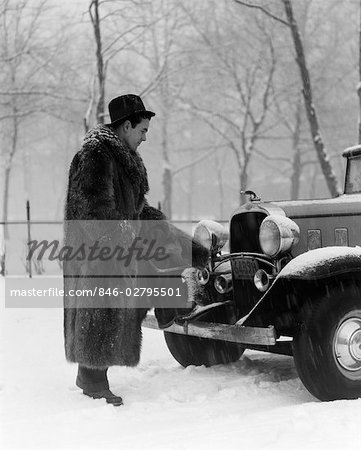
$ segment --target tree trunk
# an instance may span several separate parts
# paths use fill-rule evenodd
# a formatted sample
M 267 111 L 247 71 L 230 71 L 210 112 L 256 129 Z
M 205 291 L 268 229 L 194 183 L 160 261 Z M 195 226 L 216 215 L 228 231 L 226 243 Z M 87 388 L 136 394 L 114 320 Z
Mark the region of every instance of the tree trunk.
M 189 176 L 188 199 L 188 220 L 191 221 L 193 220 L 193 202 L 194 182 L 194 165 L 192 164 L 190 165 Z M 193 152 L 190 153 L 191 163 L 193 159 Z
M 298 145 L 294 148 L 294 156 L 292 165 L 291 186 L 291 191 L 290 196 L 291 200 L 298 200 L 299 198 L 300 183 L 301 169 L 301 158 L 300 149 Z
M 240 167 L 240 205 L 246 203 L 247 199 L 244 193 L 248 188 L 248 172 L 247 174 L 248 167 L 246 164 L 242 164 L 244 165 Z
M 358 131 L 358 143 L 361 144 L 361 0 L 360 0 L 359 17 L 359 58 L 358 63 L 359 79 L 359 83 L 357 87 L 357 93 L 359 101 L 359 110 Z
M 166 167 L 163 172 L 163 181 L 164 197 L 162 205 L 162 209 L 167 218 L 170 219 L 172 218 L 172 172 L 170 168 Z
M 295 127 L 293 132 L 292 145 L 294 152 L 292 167 L 291 184 L 291 191 L 290 195 L 292 200 L 297 200 L 299 197 L 300 184 L 301 170 L 301 159 L 300 142 L 301 114 L 301 110 L 300 101 L 298 101 L 297 106 L 295 118 Z
M 4 239 L 8 239 L 9 235 L 8 230 L 7 219 L 8 221 L 8 205 L 9 189 L 10 177 L 11 169 L 11 165 L 7 161 L 4 176 L 4 182 L 3 203 L 3 209 L 2 220 L 4 223 Z
M 169 157 L 168 140 L 168 127 L 167 112 L 165 107 L 164 110 L 164 114 L 162 126 L 162 154 L 164 167 L 162 176 L 163 180 L 163 195 L 162 210 L 168 219 L 172 219 L 172 179 L 173 175 L 171 169 Z
M 315 196 L 317 180 L 318 171 L 315 163 L 313 166 L 313 171 L 311 174 L 309 181 L 309 198 L 314 198 Z M 310 167 L 310 173 L 312 169 Z
M 249 180 L 248 171 L 249 164 L 251 159 L 251 155 L 253 154 L 254 147 L 256 140 L 256 133 L 258 128 L 258 124 L 256 127 L 253 127 L 253 132 L 251 137 L 248 140 L 243 133 L 242 138 L 242 145 L 243 161 L 243 165 L 241 160 L 238 161 L 238 164 L 240 176 L 240 205 L 244 204 L 248 200 L 244 194 L 245 191 L 252 188 L 248 185 Z
M 6 270 L 6 250 L 4 232 L 4 225 L 2 225 L 0 233 L 0 276 L 5 276 Z
M 5 164 L 4 182 L 3 205 L 3 213 L 4 231 L 4 240 L 7 240 L 9 237 L 8 225 L 6 223 L 8 219 L 8 212 L 9 192 L 10 178 L 13 158 L 17 149 L 18 135 L 18 126 L 17 109 L 14 98 L 14 101 L 12 109 L 13 117 L 13 124 L 11 144 L 10 150 Z
M 223 175 L 223 165 L 220 161 L 216 150 L 215 157 L 215 166 L 217 177 L 217 181 L 219 193 L 219 217 L 220 219 L 224 219 L 224 196 Z
M 284 5 L 287 18 L 290 27 L 296 53 L 296 59 L 300 72 L 303 85 L 303 94 L 307 116 L 314 145 L 330 194 L 334 197 L 340 194 L 337 179 L 334 173 L 328 157 L 320 131 L 318 120 L 312 97 L 312 87 L 304 53 L 303 46 L 298 27 L 294 17 L 291 2 L 290 0 L 282 0 Z
M 96 45 L 97 72 L 98 80 L 98 86 L 99 90 L 98 99 L 96 107 L 96 119 L 98 123 L 104 123 L 105 99 L 105 69 L 103 57 L 102 46 L 101 31 L 100 27 L 99 6 L 99 0 L 92 0 L 90 4 L 89 11 L 93 27 Z

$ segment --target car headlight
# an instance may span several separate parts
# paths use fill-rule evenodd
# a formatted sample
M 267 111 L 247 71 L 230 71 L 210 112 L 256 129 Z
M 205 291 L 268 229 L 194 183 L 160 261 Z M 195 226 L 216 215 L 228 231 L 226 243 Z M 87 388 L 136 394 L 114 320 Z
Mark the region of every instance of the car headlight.
M 227 229 L 222 225 L 214 221 L 210 220 L 201 220 L 196 226 L 194 233 L 194 239 L 212 252 L 216 252 L 220 250 L 225 244 L 229 238 L 229 233 Z
M 214 281 L 214 286 L 218 293 L 223 294 L 230 292 L 232 289 L 232 275 L 230 274 L 224 274 L 216 277 Z
M 261 248 L 265 254 L 271 257 L 275 257 L 281 254 L 288 252 L 292 247 L 298 243 L 300 230 L 297 224 L 287 217 L 279 215 L 270 215 L 264 219 L 260 227 L 259 238 Z

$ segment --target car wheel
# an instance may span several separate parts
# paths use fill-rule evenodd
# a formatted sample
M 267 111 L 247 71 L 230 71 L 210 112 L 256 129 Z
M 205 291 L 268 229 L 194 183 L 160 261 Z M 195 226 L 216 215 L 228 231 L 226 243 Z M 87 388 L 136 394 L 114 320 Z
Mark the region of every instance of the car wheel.
M 173 357 L 184 367 L 191 365 L 199 366 L 204 365 L 208 367 L 213 365 L 230 363 L 238 360 L 245 350 L 244 346 L 236 343 L 204 338 L 200 338 L 193 336 L 187 336 L 164 331 L 164 335 L 167 346 Z M 232 323 L 231 318 L 232 315 L 227 308 L 220 308 L 217 312 L 213 311 L 202 317 L 202 322 L 207 322 Z
M 200 338 L 192 336 L 186 336 L 168 332 L 164 332 L 166 344 L 174 358 L 184 367 L 191 365 L 199 366 L 201 365 L 210 366 L 218 364 L 224 364 L 234 362 L 238 360 L 244 351 L 244 347 L 238 344 L 234 343 L 204 338 Z
M 342 289 L 338 288 L 311 306 L 306 304 L 303 310 L 303 321 L 293 340 L 293 350 L 296 367 L 301 380 L 310 393 L 320 400 L 327 401 L 338 399 L 361 398 L 361 293 L 359 287 L 353 285 Z

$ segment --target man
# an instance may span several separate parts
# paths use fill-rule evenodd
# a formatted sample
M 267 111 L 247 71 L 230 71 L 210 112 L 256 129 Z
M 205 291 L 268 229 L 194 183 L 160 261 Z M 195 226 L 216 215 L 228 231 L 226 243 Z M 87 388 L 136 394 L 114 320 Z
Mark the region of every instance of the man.
M 71 248 L 79 246 L 79 242 L 122 244 L 122 248 L 130 248 L 137 232 L 136 224 L 140 221 L 151 220 L 164 221 L 165 217 L 160 211 L 147 205 L 145 197 L 149 189 L 146 169 L 137 149 L 146 138 L 153 112 L 146 109 L 140 97 L 136 95 L 128 94 L 113 99 L 109 104 L 111 123 L 98 126 L 87 133 L 81 150 L 75 155 L 71 164 L 65 212 L 65 244 Z M 66 359 L 78 363 L 78 373 L 76 383 L 88 397 L 105 398 L 107 402 L 117 406 L 123 404 L 122 398 L 110 391 L 107 376 L 108 367 L 115 365 L 135 366 L 139 361 L 141 341 L 141 324 L 147 312 L 147 308 L 130 308 L 118 307 L 125 298 L 114 296 L 110 298 L 98 297 L 90 299 L 81 295 L 69 296 L 70 291 L 79 293 L 85 290 L 97 290 L 100 277 L 103 293 L 111 286 L 110 275 L 121 275 L 116 285 L 119 292 L 135 286 L 135 278 L 138 268 L 134 261 L 126 268 L 116 261 L 112 261 L 104 268 L 99 261 L 89 258 L 78 261 L 74 257 L 64 262 L 64 331 Z M 167 240 L 172 241 L 182 257 L 186 257 L 186 241 L 190 239 L 170 226 L 163 227 L 163 232 L 168 233 Z M 192 242 L 191 265 L 202 266 L 207 262 L 208 254 L 204 248 Z

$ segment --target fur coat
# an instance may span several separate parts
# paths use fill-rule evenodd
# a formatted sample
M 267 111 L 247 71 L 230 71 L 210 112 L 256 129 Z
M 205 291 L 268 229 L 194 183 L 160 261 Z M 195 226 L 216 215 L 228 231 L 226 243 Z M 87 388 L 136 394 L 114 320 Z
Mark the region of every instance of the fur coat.
M 145 197 L 149 189 L 146 169 L 138 152 L 131 151 L 108 126 L 100 125 L 87 133 L 82 148 L 74 157 L 70 168 L 65 213 L 65 246 L 76 247 L 84 238 L 90 242 L 111 242 L 120 243 L 125 248 L 130 245 L 134 237 L 134 223 L 147 220 L 156 220 L 166 224 L 161 231 L 167 234 L 167 240 L 180 249 L 171 263 L 177 265 L 179 258 L 191 259 L 193 266 L 202 266 L 207 262 L 208 252 L 194 242 L 189 246 L 190 237 L 164 221 L 165 217 L 160 211 L 148 205 Z M 111 285 L 108 278 L 100 275 L 116 274 L 122 277 L 116 281 L 123 289 L 136 286 L 137 265 L 134 261 L 125 269 L 111 263 L 106 270 L 106 274 L 102 273 L 97 262 L 83 261 L 78 262 L 70 259 L 64 261 L 64 325 L 65 353 L 68 361 L 75 362 L 87 367 L 100 369 L 115 365 L 135 366 L 139 361 L 142 335 L 141 324 L 147 312 L 147 308 L 123 308 L 117 306 L 122 299 L 118 297 L 107 299 L 111 307 L 99 307 L 99 302 L 105 299 L 66 295 L 70 289 L 92 289 L 99 284 L 99 279 L 93 278 L 94 273 L 100 277 L 103 289 Z M 192 255 L 186 254 L 191 249 Z

